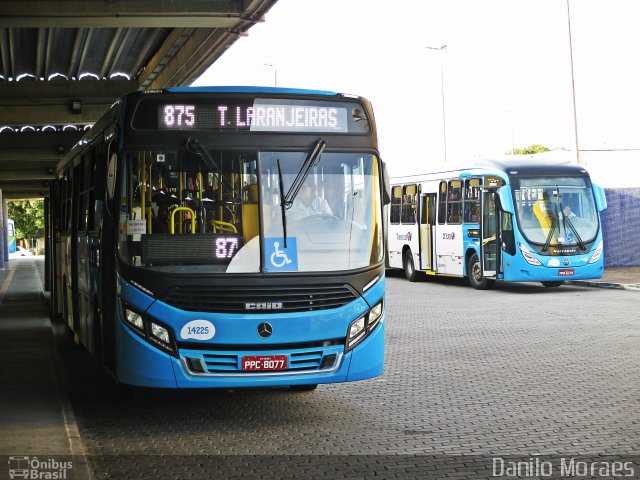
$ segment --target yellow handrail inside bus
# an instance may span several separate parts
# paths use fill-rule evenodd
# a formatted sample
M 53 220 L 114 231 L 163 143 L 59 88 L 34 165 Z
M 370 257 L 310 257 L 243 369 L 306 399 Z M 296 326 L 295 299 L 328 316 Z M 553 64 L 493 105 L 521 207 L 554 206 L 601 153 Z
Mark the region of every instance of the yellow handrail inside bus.
M 209 223 L 212 227 L 214 233 L 220 232 L 225 233 L 237 233 L 236 227 L 232 224 L 227 222 L 215 220 L 210 220 Z
M 191 234 L 195 234 L 196 232 L 195 211 L 190 208 L 186 207 L 176 207 L 171 211 L 170 224 L 170 234 L 175 234 L 175 221 L 174 223 L 175 214 L 180 211 L 188 212 L 190 213 L 191 227 Z

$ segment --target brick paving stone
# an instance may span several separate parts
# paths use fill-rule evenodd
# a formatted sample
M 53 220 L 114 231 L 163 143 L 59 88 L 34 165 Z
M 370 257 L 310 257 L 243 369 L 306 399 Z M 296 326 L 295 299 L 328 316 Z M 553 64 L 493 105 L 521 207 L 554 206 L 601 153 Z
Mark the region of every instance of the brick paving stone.
M 194 455 L 203 458 L 202 471 L 218 456 L 236 456 L 247 461 L 241 466 L 232 463 L 235 478 L 273 478 L 284 461 L 292 478 L 356 478 L 358 471 L 370 473 L 377 467 L 380 478 L 425 478 L 430 465 L 442 464 L 442 478 L 473 478 L 473 471 L 455 459 L 466 454 L 482 469 L 495 455 L 597 455 L 640 456 L 640 314 L 638 292 L 567 285 L 552 290 L 536 285 L 499 285 L 492 291 L 476 291 L 460 280 L 433 279 L 412 283 L 393 275 L 387 280 L 387 344 L 384 376 L 372 380 L 340 385 L 322 385 L 314 392 L 296 393 L 280 390 L 247 390 L 191 392 L 146 392 L 127 401 L 114 401 L 108 394 L 108 382 L 94 375 L 82 352 L 68 352 L 65 356 L 70 394 L 83 440 L 97 478 L 118 478 L 123 472 L 134 474 L 156 464 L 161 473 L 182 475 L 184 459 Z

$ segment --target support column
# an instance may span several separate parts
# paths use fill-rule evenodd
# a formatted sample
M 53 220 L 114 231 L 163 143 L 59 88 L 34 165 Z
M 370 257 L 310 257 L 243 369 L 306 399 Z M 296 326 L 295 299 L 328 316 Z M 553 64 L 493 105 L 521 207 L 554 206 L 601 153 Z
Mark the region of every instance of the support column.
M 49 197 L 44 197 L 44 226 L 45 248 L 45 261 L 44 265 L 45 269 L 44 288 L 44 291 L 50 291 L 51 279 L 51 263 L 52 259 L 51 250 L 51 233 L 50 228 L 49 207 Z
M 8 263 L 8 244 L 6 234 L 6 228 L 5 211 L 6 199 L 4 199 L 2 193 L 2 189 L 0 189 L 0 270 L 4 270 L 6 261 Z

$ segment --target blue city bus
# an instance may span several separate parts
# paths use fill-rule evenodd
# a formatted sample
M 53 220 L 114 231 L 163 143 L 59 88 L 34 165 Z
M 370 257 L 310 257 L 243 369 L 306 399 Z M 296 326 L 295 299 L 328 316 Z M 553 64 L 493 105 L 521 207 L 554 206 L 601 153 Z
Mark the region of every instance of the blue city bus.
M 604 189 L 592 183 L 586 169 L 574 164 L 560 164 L 544 161 L 511 159 L 502 161 L 486 160 L 474 167 L 392 179 L 391 203 L 388 218 L 388 267 L 403 269 L 407 278 L 414 282 L 417 273 L 466 277 L 474 288 L 485 289 L 492 287 L 496 280 L 507 282 L 539 282 L 548 287 L 558 287 L 567 280 L 600 278 L 604 270 L 603 241 L 600 212 L 607 208 Z
M 51 195 L 54 260 L 53 311 L 61 315 L 70 335 L 94 354 L 119 384 L 163 388 L 220 388 L 285 386 L 295 390 L 312 390 L 319 384 L 363 380 L 383 372 L 385 313 L 384 239 L 383 204 L 389 201 L 388 177 L 379 155 L 373 111 L 367 99 L 333 92 L 253 87 L 187 87 L 129 94 L 117 101 L 60 162 Z M 313 203 L 301 205 L 309 191 L 314 193 Z
M 17 248 L 16 237 L 15 226 L 15 222 L 11 218 L 7 218 L 7 227 L 6 231 L 8 247 L 8 253 L 15 253 Z

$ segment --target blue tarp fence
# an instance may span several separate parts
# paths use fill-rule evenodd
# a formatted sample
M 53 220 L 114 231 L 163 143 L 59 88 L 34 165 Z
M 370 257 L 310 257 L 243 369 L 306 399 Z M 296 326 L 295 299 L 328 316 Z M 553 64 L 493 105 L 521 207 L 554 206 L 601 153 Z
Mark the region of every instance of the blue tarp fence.
M 601 215 L 603 227 L 605 262 L 605 267 L 640 266 L 640 188 L 621 188 L 619 189 L 605 189 L 608 208 Z

